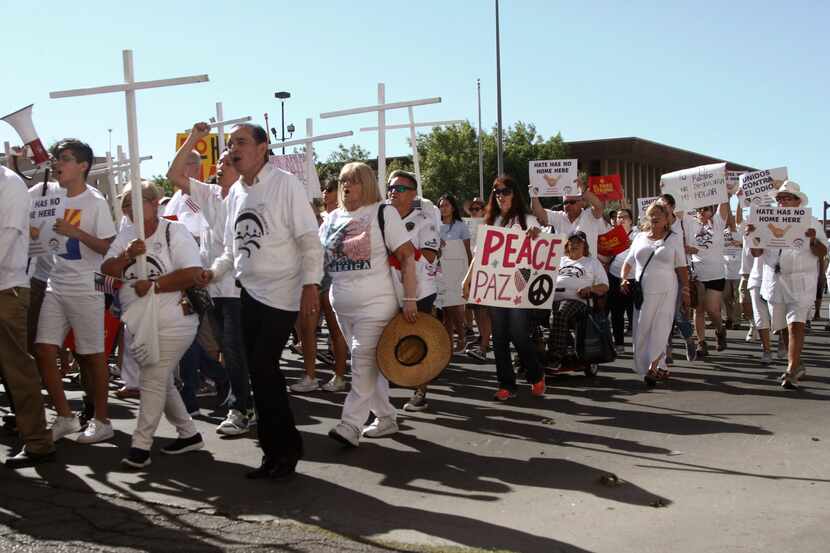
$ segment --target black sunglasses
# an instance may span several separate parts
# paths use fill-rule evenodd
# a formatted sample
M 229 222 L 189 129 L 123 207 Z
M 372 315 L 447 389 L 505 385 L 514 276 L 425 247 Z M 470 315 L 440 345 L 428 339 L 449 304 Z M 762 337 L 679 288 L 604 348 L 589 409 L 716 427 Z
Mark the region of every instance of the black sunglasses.
M 390 192 L 403 193 L 407 191 L 417 190 L 415 189 L 417 188 L 409 187 L 408 187 L 404 185 L 391 185 L 386 188 Z
M 568 200 L 563 202 L 563 205 L 571 205 L 575 204 L 580 200 Z
M 505 187 L 500 187 L 502 188 L 495 188 L 493 189 L 493 193 L 497 196 L 509 197 L 513 194 L 513 190 L 509 188 Z

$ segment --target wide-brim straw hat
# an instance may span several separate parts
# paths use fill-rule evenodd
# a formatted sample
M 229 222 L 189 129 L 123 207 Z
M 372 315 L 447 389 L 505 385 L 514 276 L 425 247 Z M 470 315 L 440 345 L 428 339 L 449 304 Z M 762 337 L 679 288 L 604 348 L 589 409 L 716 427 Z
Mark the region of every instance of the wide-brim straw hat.
M 427 313 L 418 313 L 416 323 L 408 323 L 400 312 L 385 328 L 379 340 L 376 351 L 376 360 L 381 371 L 388 380 L 402 387 L 415 387 L 428 383 L 437 377 L 450 362 L 452 351 L 450 338 L 443 324 Z

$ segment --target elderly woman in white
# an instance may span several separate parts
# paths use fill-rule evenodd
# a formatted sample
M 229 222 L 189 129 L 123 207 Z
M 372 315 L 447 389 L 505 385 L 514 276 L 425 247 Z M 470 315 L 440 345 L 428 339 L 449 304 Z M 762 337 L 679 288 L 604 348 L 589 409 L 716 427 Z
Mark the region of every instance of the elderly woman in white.
M 815 300 L 817 283 L 816 275 L 817 261 L 828 253 L 827 238 L 821 224 L 816 218 L 812 216 L 812 225 L 804 234 L 809 240 L 808 248 L 800 249 L 752 249 L 753 256 L 763 256 L 763 278 L 760 292 L 769 305 L 772 330 L 776 333 L 787 328 L 789 336 L 787 371 L 780 376 L 783 388 L 796 389 L 798 380 L 807 373 L 801 359 L 807 317 Z M 787 180 L 777 191 L 775 197 L 779 207 L 807 207 L 808 199 L 797 183 Z M 751 234 L 756 228 L 752 225 L 747 225 L 747 233 Z
M 690 299 L 689 278 L 682 236 L 671 231 L 668 218 L 669 213 L 663 205 L 655 203 L 648 208 L 641 232 L 635 237 L 622 268 L 621 290 L 625 293 L 631 293 L 633 287 L 632 274 L 642 289 L 642 304 L 638 306 L 635 300 L 633 335 L 633 349 L 634 371 L 642 377 L 647 387 L 654 387 L 659 379 L 668 377 L 666 366 L 666 344 L 673 326 L 676 304 L 678 281 L 681 287 L 683 307 L 688 308 Z

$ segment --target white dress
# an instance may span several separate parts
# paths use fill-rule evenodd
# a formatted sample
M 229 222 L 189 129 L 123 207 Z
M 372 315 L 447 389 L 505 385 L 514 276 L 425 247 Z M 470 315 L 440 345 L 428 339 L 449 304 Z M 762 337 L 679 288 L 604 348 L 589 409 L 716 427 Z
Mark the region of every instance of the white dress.
M 646 231 L 637 235 L 632 244 L 625 263 L 634 269 L 634 274 L 642 286 L 644 301 L 639 310 L 635 308 L 633 332 L 633 347 L 634 371 L 644 377 L 655 360 L 659 368 L 666 369 L 665 358 L 666 347 L 673 324 L 677 299 L 678 281 L 675 268 L 687 266 L 681 236 L 674 232 L 666 239 L 650 240 Z M 643 268 L 648 261 L 648 266 L 643 274 Z M 654 255 L 649 263 L 648 260 L 653 251 Z

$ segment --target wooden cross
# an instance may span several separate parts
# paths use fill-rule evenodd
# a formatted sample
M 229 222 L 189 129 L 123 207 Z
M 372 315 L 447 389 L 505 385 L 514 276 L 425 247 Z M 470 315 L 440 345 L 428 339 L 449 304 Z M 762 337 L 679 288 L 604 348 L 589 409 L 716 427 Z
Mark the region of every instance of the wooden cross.
M 426 127 L 433 128 L 439 126 L 449 126 L 464 123 L 466 120 L 452 120 L 415 123 L 414 119 L 413 108 L 408 106 L 409 124 L 386 125 L 386 130 L 403 129 L 409 129 L 414 168 L 417 180 L 417 184 L 418 188 L 417 193 L 419 197 L 422 197 L 422 181 L 420 172 L 419 155 L 417 148 L 416 135 L 415 127 Z M 359 130 L 365 132 L 378 131 L 380 127 L 364 127 Z
M 120 92 L 125 94 L 130 172 L 130 179 L 132 191 L 132 204 L 134 216 L 134 225 L 139 239 L 144 240 L 145 236 L 143 221 L 143 203 L 141 191 L 140 162 L 137 122 L 136 97 L 136 91 L 147 89 L 204 82 L 208 82 L 208 75 L 204 74 L 177 78 L 137 82 L 134 77 L 133 56 L 132 50 L 123 50 L 124 83 L 97 87 L 49 92 L 52 99 Z M 146 256 L 142 255 L 137 259 L 136 268 L 140 279 L 145 279 L 147 275 L 146 262 Z
M 346 131 L 313 136 L 313 120 L 310 118 L 306 118 L 306 137 L 286 141 L 282 141 L 268 145 L 268 149 L 274 149 L 300 145 L 305 146 L 304 160 L 306 168 L 307 182 L 310 182 L 310 175 L 315 171 L 314 162 L 314 143 L 319 141 L 330 140 L 354 135 L 353 131 Z M 316 197 L 320 197 L 320 191 L 319 190 L 307 190 L 310 198 Z
M 441 97 L 436 97 L 409 101 L 389 103 L 385 103 L 385 83 L 378 83 L 378 104 L 376 105 L 354 108 L 319 114 L 322 119 L 365 113 L 378 112 L 378 124 L 377 128 L 379 137 L 378 148 L 378 186 L 382 197 L 386 196 L 386 151 L 385 136 L 386 132 L 385 112 L 390 110 L 415 107 L 416 106 L 433 104 L 441 102 Z

